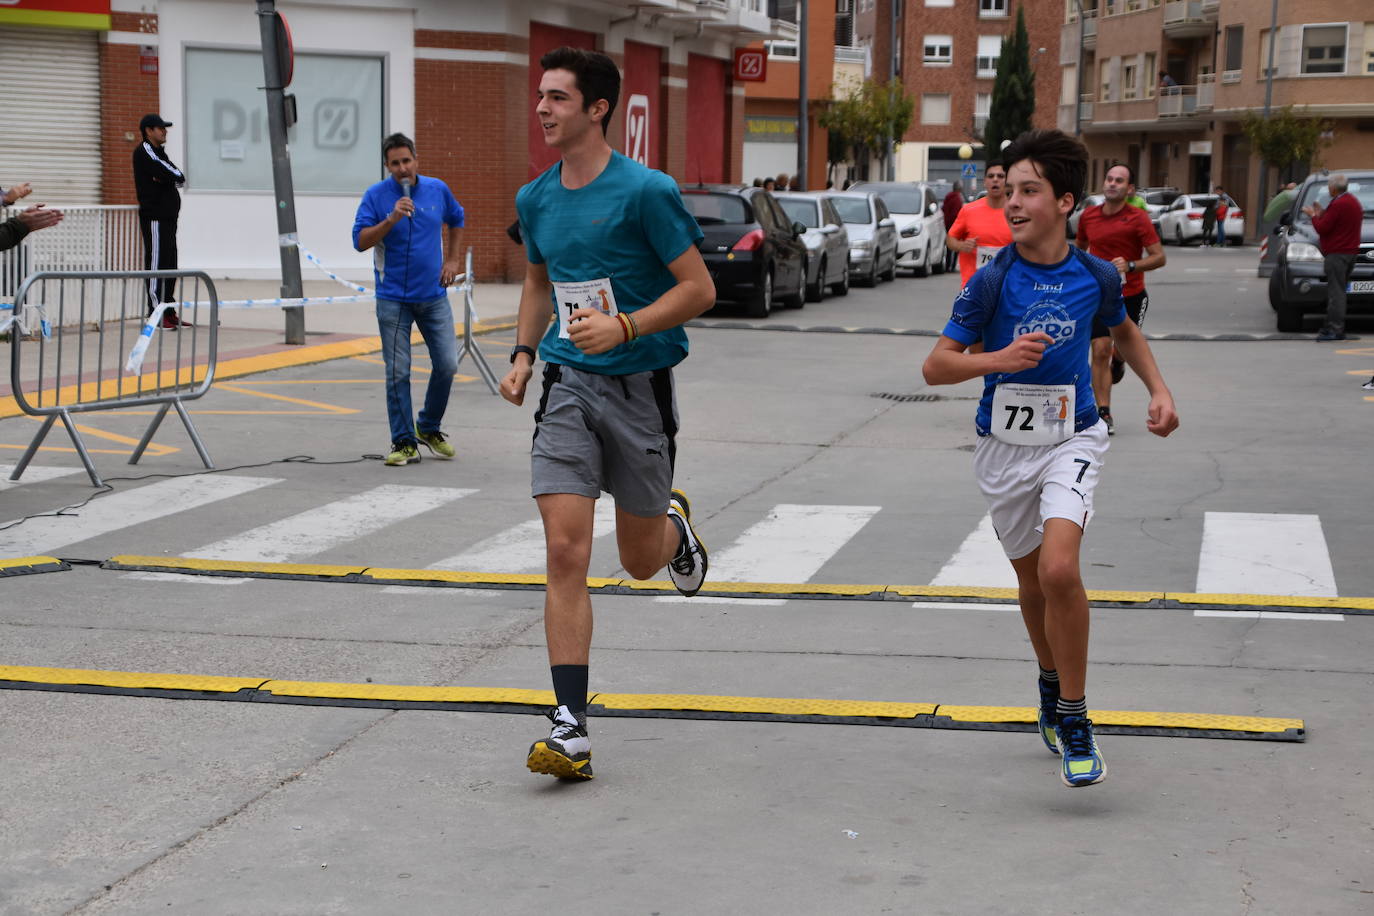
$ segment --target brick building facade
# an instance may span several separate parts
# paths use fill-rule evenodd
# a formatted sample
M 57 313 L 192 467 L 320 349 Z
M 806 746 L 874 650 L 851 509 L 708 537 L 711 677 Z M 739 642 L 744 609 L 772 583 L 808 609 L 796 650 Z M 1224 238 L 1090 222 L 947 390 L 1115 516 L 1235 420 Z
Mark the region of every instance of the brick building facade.
M 734 48 L 781 34 L 760 0 L 732 0 L 708 4 L 636 4 L 623 11 L 593 0 L 410 0 L 303 2 L 278 1 L 277 7 L 290 23 L 296 54 L 297 125 L 290 132 L 300 242 L 329 265 L 361 280 L 369 276 L 370 256 L 352 251 L 350 233 L 356 202 L 367 184 L 382 177 L 380 137 L 397 130 L 415 137 L 421 172 L 446 181 L 467 210 L 466 245 L 472 245 L 479 279 L 514 281 L 523 275 L 524 253 L 506 237 L 518 188 L 557 158 L 543 144 L 533 114 L 539 55 L 564 43 L 604 51 L 623 69 L 626 85 L 608 133 L 612 146 L 682 180 L 740 181 L 745 99 L 732 74 Z M 156 111 L 172 122 L 167 151 L 188 173 L 179 238 L 182 264 L 206 269 L 216 276 L 277 276 L 279 257 L 263 112 L 259 25 L 253 4 L 243 0 L 112 0 L 109 21 L 98 40 L 99 136 L 91 138 L 91 158 L 99 158 L 99 198 L 59 202 L 126 204 L 135 202 L 130 163 L 141 115 Z M 22 173 L 24 163 L 3 161 L 5 172 Z M 17 43 L 39 32 L 15 28 Z

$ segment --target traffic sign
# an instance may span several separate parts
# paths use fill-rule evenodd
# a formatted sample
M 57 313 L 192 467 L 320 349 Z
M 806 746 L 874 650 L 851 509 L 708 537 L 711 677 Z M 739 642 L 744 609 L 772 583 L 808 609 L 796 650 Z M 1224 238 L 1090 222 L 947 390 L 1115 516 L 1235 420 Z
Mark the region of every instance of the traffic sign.
M 964 163 L 961 168 L 961 178 L 976 178 L 977 174 L 977 168 L 976 163 Z

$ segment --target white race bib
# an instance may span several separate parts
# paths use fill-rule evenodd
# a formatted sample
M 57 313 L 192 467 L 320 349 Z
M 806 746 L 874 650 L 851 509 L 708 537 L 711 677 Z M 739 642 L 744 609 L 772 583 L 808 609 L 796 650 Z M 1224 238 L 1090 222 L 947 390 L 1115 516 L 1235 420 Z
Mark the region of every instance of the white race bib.
M 994 391 L 990 432 L 999 440 L 1017 445 L 1036 446 L 1053 445 L 1065 441 L 1075 433 L 1075 385 L 1042 385 L 1003 383 L 996 386 Z
M 611 317 L 619 313 L 609 277 L 592 280 L 569 283 L 553 283 L 554 293 L 556 299 L 560 338 L 568 339 L 572 311 L 581 308 L 591 308 L 598 309 Z
M 978 246 L 976 250 L 976 269 L 980 269 L 992 260 L 1001 249 L 1002 246 Z

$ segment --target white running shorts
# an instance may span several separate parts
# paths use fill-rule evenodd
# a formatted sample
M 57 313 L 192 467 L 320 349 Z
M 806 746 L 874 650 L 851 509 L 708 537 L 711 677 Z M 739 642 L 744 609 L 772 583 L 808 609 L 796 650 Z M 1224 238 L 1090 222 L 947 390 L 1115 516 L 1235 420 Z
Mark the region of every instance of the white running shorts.
M 991 518 L 1006 555 L 1013 560 L 1027 556 L 1042 544 L 1044 519 L 1065 518 L 1085 528 L 1093 513 L 1093 495 L 1108 446 L 1108 436 L 1105 423 L 1100 421 L 1059 444 L 1048 446 L 1021 446 L 1005 443 L 990 435 L 980 438 L 975 448 L 974 469 L 978 484 L 989 504 Z

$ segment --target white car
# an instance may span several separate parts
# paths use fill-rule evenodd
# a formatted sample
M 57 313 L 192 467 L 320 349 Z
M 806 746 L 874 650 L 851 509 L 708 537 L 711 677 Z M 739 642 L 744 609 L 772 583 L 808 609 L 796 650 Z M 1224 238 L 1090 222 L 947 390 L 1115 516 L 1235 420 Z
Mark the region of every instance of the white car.
M 897 268 L 912 270 L 915 276 L 923 277 L 944 271 L 945 229 L 940 202 L 932 186 L 924 182 L 862 182 L 852 186 L 850 190 L 871 192 L 881 198 L 891 214 L 897 230 Z
M 1184 245 L 1194 241 L 1211 241 L 1203 239 L 1202 227 L 1206 208 L 1217 201 L 1215 194 L 1184 194 L 1177 197 L 1159 216 L 1159 234 L 1163 242 Z M 1243 241 L 1245 228 L 1244 213 L 1228 196 L 1225 201 L 1228 210 L 1225 220 L 1225 236 L 1229 244 L 1239 244 Z

